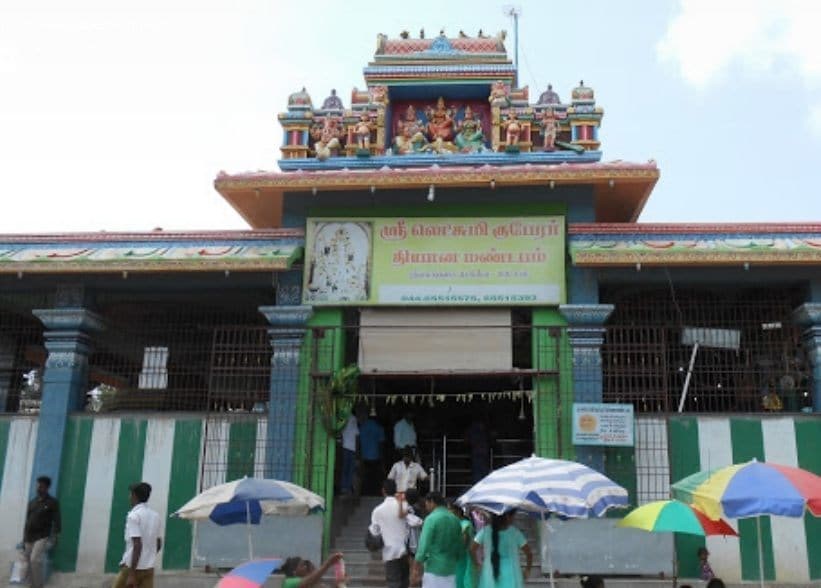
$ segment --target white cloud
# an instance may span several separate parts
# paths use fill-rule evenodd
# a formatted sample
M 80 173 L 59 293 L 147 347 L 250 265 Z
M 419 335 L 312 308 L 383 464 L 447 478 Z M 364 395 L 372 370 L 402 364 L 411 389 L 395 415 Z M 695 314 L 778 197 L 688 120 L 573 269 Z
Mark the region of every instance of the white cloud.
M 821 3 L 810 0 L 723 0 L 681 0 L 681 11 L 673 20 L 657 48 L 660 59 L 676 64 L 685 80 L 696 86 L 703 87 L 711 82 L 730 66 L 738 63 L 753 73 L 764 73 L 783 66 L 792 69 L 805 80 L 816 82 L 821 78 L 821 45 L 817 33 L 821 20 Z
M 657 55 L 661 61 L 673 64 L 687 83 L 702 91 L 719 80 L 732 68 L 739 68 L 748 75 L 759 78 L 777 75 L 798 78 L 817 104 L 810 108 L 810 121 L 816 129 L 821 130 L 821 76 L 821 37 L 817 34 L 821 27 L 821 2 L 812 0 L 681 0 L 680 11 L 672 20 L 664 36 L 657 45 Z

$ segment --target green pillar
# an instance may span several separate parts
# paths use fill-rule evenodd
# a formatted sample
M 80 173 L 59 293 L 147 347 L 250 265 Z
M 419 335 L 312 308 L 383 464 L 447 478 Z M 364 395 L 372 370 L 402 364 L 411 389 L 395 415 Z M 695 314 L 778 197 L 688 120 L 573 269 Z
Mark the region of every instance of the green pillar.
M 317 401 L 313 373 L 331 373 L 343 367 L 345 357 L 343 319 L 342 309 L 323 309 L 315 308 L 313 316 L 308 320 L 308 329 L 301 353 L 299 395 L 297 407 L 297 425 L 294 450 L 294 480 L 323 497 L 326 502 L 323 539 L 323 551 L 327 553 L 330 540 L 330 525 L 333 514 L 334 480 L 336 449 L 336 439 L 327 429 L 323 420 L 322 407 Z
M 541 457 L 558 458 L 572 460 L 576 457 L 572 441 L 572 406 L 573 402 L 572 359 L 565 331 L 566 321 L 557 308 L 534 308 L 532 316 L 533 340 L 533 369 L 557 372 L 557 375 L 547 375 L 534 378 L 533 392 L 534 434 L 535 454 Z

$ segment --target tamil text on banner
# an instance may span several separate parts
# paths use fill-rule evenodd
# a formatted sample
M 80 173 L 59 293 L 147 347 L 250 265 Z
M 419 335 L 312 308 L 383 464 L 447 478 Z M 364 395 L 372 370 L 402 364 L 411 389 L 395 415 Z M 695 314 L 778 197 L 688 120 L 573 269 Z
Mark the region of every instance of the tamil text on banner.
M 314 305 L 554 305 L 565 302 L 564 271 L 564 218 L 560 216 L 539 217 L 437 218 L 308 219 L 304 302 Z

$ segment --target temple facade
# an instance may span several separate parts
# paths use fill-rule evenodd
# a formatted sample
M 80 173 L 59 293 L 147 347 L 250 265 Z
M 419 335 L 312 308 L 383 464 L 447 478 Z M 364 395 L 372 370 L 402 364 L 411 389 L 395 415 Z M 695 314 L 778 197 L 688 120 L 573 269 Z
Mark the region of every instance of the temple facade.
M 304 521 L 304 549 L 327 549 L 333 539 L 341 484 L 339 435 L 353 413 L 376 421 L 385 429 L 384 472 L 394 457 L 393 424 L 412 413 L 419 460 L 431 475 L 430 486 L 453 498 L 468 488 L 478 466 L 466 433 L 482 422 L 489 439 L 482 467 L 495 468 L 532 454 L 581 461 L 603 472 L 627 488 L 633 505 L 668 497 L 670 483 L 692 473 L 755 458 L 821 471 L 821 224 L 650 224 L 637 222 L 661 172 L 653 160 L 637 163 L 603 159 L 603 110 L 587 83 L 566 89 L 516 87 L 517 72 L 507 53 L 504 35 L 412 38 L 406 32 L 395 38 L 378 35 L 375 55 L 364 69 L 365 87 L 343 97 L 330 88 L 321 102 L 305 88 L 293 93 L 278 118 L 282 134 L 278 170 L 217 175 L 214 187 L 250 225 L 248 231 L 0 235 L 0 556 L 13 557 L 34 477 L 50 474 L 66 514 L 54 569 L 80 573 L 114 572 L 119 561 L 128 484 L 143 478 L 155 487 L 152 505 L 166 516 L 201 489 L 245 475 L 275 477 L 306 485 L 327 499 L 325 515 Z M 759 539 L 754 522 L 739 521 L 739 540 L 619 536 L 612 519 L 558 524 L 554 565 L 563 572 L 658 576 L 664 574 L 697 575 L 696 548 L 706 544 L 724 580 L 757 580 Z M 767 519 L 761 530 L 767 579 L 798 583 L 821 579 L 821 522 L 808 515 L 805 520 Z M 179 570 L 223 563 L 209 530 L 168 519 L 162 569 Z M 577 557 L 575 540 L 613 557 L 587 561 Z M 369 493 L 362 468 L 353 494 Z M 658 549 L 669 549 L 669 562 L 659 563 Z

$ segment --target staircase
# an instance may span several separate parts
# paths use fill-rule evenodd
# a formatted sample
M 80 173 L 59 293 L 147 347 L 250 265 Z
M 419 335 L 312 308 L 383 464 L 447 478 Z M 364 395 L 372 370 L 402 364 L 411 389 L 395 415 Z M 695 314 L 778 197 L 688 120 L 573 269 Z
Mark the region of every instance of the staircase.
M 372 553 L 367 550 L 364 543 L 365 533 L 370 521 L 372 510 L 383 501 L 383 497 L 359 497 L 354 505 L 347 509 L 348 514 L 345 521 L 340 524 L 338 532 L 332 541 L 331 551 L 338 551 L 344 554 L 346 572 L 350 580 L 347 588 L 358 588 L 368 586 L 385 586 L 384 565 L 381 558 L 381 551 Z
M 341 551 L 344 555 L 347 576 L 351 579 L 347 588 L 359 588 L 369 586 L 385 586 L 384 567 L 380 551 L 371 554 L 365 547 L 364 542 L 365 532 L 369 524 L 372 510 L 384 500 L 380 497 L 359 497 L 355 504 L 347 504 L 345 509 L 335 508 L 335 512 L 347 512 L 345 521 L 338 521 L 337 533 L 332 541 L 331 551 Z M 517 526 L 523 531 L 534 554 L 534 560 L 530 583 L 543 583 L 540 570 L 539 547 L 537 533 L 537 528 L 532 519 L 520 515 L 516 521 Z

